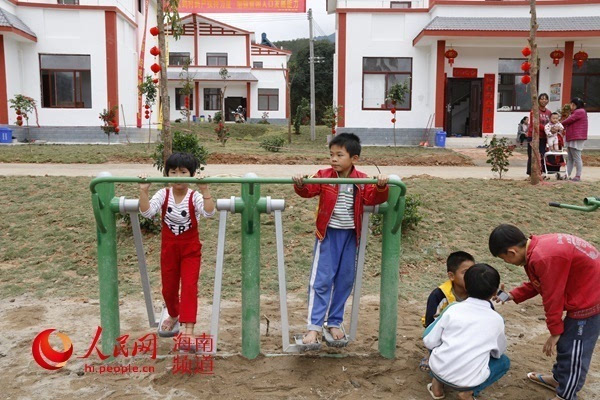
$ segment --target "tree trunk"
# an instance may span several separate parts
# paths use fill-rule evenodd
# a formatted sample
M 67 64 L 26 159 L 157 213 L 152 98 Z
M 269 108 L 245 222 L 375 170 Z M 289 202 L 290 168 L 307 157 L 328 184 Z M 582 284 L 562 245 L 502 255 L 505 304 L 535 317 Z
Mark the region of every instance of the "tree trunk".
M 170 119 L 170 102 L 168 92 L 167 69 L 167 57 L 164 18 L 163 0 L 159 0 L 157 6 L 157 24 L 159 31 L 158 40 L 159 38 L 159 47 L 160 51 L 159 64 L 161 68 L 159 74 L 159 96 L 161 104 L 162 120 L 163 161 L 165 165 L 172 152 L 172 139 Z
M 538 56 L 536 40 L 536 34 L 538 27 L 537 21 L 535 0 L 530 0 L 531 25 L 530 30 L 529 44 L 531 49 L 530 61 L 531 67 L 530 80 L 530 86 L 532 101 L 532 138 L 531 145 L 532 149 L 530 183 L 534 185 L 539 184 L 541 176 L 541 161 L 539 147 L 539 105 L 537 97 Z

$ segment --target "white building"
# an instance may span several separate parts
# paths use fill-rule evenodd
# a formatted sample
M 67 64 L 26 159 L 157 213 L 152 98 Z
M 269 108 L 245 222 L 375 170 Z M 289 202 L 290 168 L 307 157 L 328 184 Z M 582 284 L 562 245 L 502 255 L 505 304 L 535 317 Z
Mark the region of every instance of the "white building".
M 521 83 L 521 64 L 526 60 L 520 51 L 529 44 L 529 1 L 513 0 L 445 0 L 399 1 L 328 0 L 328 12 L 336 12 L 336 50 L 334 74 L 334 100 L 340 107 L 340 131 L 352 131 L 360 134 L 367 143 L 389 143 L 392 130 L 390 103 L 385 100 L 387 89 L 396 82 L 410 81 L 410 93 L 404 104 L 397 106 L 396 126 L 403 144 L 414 144 L 438 130 L 461 136 L 480 136 L 494 133 L 515 136 L 518 122 L 529 113 L 531 102 L 529 86 Z M 538 83 L 539 93 L 547 92 L 550 96 L 549 108 L 554 111 L 575 96 L 582 97 L 587 104 L 591 137 L 600 137 L 600 0 L 537 0 L 538 29 L 537 39 L 540 71 Z M 587 52 L 589 59 L 579 68 L 572 57 L 579 51 Z M 557 48 L 565 55 L 556 66 L 550 55 Z M 451 66 L 444 53 L 452 47 L 458 54 Z
M 18 93 L 36 99 L 39 124 L 43 127 L 85 127 L 97 131 L 100 124 L 99 115 L 103 110 L 118 107 L 118 122 L 121 127 L 146 123 L 138 96 L 138 68 L 143 54 L 143 75 L 153 75 L 150 66 L 155 62 L 149 51 L 152 46 L 159 45 L 157 39 L 148 32 L 156 23 L 156 1 L 134 0 L 0 0 L 0 124 L 15 125 L 16 115 L 7 102 Z M 180 41 L 169 40 L 172 64 L 180 62 L 186 55 L 192 58 L 191 74 L 195 81 L 193 113 L 198 116 L 213 113 L 214 104 L 219 98 L 212 95 L 211 89 L 218 89 L 224 83 L 215 79 L 222 65 L 229 70 L 225 102 L 230 106 L 240 103 L 247 106 L 250 117 L 260 119 L 263 112 L 268 112 L 270 121 L 284 120 L 288 117 L 286 111 L 286 84 L 285 73 L 290 52 L 254 44 L 254 34 L 198 15 L 184 16 L 185 32 Z M 172 112 L 171 119 L 181 118 L 175 93 L 180 66 L 172 65 L 168 68 Z M 151 122 L 158 122 L 158 106 L 154 105 Z M 35 116 L 30 116 L 30 124 L 35 125 Z
M 177 41 L 169 35 L 169 66 L 168 71 L 169 89 L 173 119 L 184 106 L 184 96 L 180 94 L 183 79 L 187 76 L 182 70 L 182 65 L 189 61 L 188 75 L 194 82 L 194 91 L 190 100 L 190 107 L 198 117 L 208 119 L 221 109 L 221 92 L 225 88 L 225 106 L 226 120 L 233 120 L 232 111 L 241 105 L 246 111 L 246 116 L 252 121 L 260 120 L 266 111 L 270 122 L 285 122 L 288 118 L 286 102 L 287 96 L 286 73 L 287 65 L 291 52 L 254 43 L 254 33 L 250 32 L 195 14 L 191 14 L 182 18 L 183 33 Z M 223 79 L 220 72 L 225 67 L 227 71 L 227 78 Z

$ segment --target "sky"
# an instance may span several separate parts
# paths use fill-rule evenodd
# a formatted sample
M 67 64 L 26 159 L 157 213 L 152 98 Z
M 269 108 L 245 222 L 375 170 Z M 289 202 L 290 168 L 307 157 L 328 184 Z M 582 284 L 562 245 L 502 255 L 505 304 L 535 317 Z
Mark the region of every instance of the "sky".
M 256 13 L 240 14 L 236 13 L 224 14 L 218 14 L 205 14 L 207 17 L 256 33 L 255 38 L 257 42 L 260 42 L 262 32 L 266 32 L 270 41 L 289 40 L 299 38 L 305 38 L 309 37 L 309 25 L 306 14 L 300 13 Z M 314 20 L 314 36 L 329 35 L 335 32 L 335 14 L 328 15 L 326 11 L 326 0 L 306 0 L 306 9 L 312 8 Z

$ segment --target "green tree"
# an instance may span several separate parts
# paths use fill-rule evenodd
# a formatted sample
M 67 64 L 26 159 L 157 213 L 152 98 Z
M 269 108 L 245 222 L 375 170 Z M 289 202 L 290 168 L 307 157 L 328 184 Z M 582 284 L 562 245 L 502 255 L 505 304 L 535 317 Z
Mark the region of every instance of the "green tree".
M 335 50 L 335 45 L 329 41 L 319 40 L 314 43 L 314 53 L 315 57 L 322 57 L 321 61 L 315 64 L 315 103 L 316 119 L 318 123 L 322 123 L 323 110 L 333 102 L 333 58 Z M 310 79 L 309 50 L 308 39 L 297 39 L 291 47 L 293 52 L 298 47 L 297 53 L 292 54 L 289 64 L 292 78 L 291 91 L 291 102 L 292 118 L 294 118 L 297 110 L 303 98 L 310 98 Z

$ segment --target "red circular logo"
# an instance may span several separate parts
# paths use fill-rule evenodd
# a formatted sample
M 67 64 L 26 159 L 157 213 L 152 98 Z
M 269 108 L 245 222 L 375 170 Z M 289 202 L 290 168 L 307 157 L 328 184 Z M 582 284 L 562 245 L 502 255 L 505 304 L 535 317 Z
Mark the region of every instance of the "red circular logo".
M 32 351 L 35 361 L 42 367 L 49 370 L 56 370 L 62 368 L 73 353 L 73 347 L 70 338 L 66 335 L 57 331 L 56 335 L 61 339 L 64 348 L 62 352 L 56 350 L 49 344 L 49 337 L 56 329 L 47 329 L 38 334 L 35 338 L 32 345 Z

